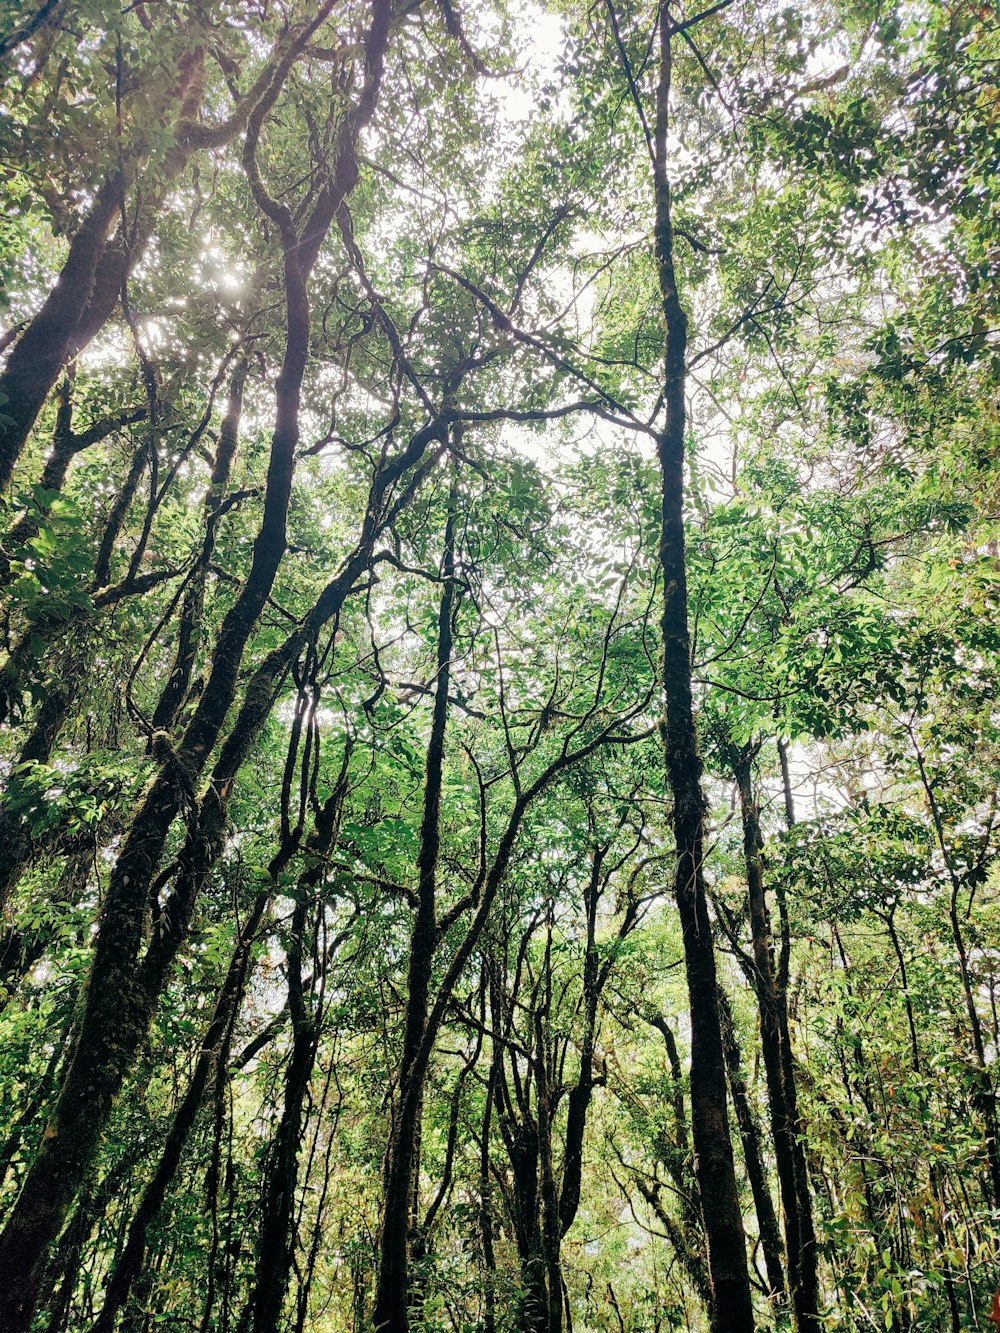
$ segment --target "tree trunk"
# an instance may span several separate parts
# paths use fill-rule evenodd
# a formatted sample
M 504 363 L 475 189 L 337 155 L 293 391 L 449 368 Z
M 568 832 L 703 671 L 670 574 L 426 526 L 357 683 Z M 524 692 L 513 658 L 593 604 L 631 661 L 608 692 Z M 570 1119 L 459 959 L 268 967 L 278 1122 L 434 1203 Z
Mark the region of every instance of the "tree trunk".
M 327 858 L 337 844 L 342 813 L 348 790 L 349 749 L 345 754 L 339 779 L 318 815 L 306 850 L 310 861 L 298 879 L 287 961 L 288 1009 L 291 1021 L 292 1047 L 286 1071 L 282 1113 L 266 1166 L 250 1324 L 254 1333 L 278 1333 L 293 1260 L 294 1240 L 294 1210 L 304 1106 L 319 1044 L 321 1015 L 318 1009 L 311 1013 L 301 971 L 308 916 L 324 910 L 316 901 Z
M 210 130 L 195 124 L 205 91 L 204 48 L 195 46 L 178 60 L 179 81 L 170 88 L 167 102 L 161 108 L 165 124 L 171 120 L 176 139 L 156 165 L 155 180 L 144 179 L 140 215 L 125 238 L 119 229 L 117 244 L 109 238 L 115 223 L 125 206 L 125 177 L 119 170 L 98 188 L 92 207 L 73 238 L 59 278 L 45 302 L 17 339 L 0 379 L 0 493 L 6 489 L 35 420 L 65 364 L 84 350 L 111 317 L 129 273 L 145 252 L 171 182 L 178 178 L 196 150 L 220 146 L 244 129 L 251 114 L 275 85 L 281 83 L 311 30 L 309 24 L 290 41 L 282 57 L 273 59 L 225 123 Z
M 7 1333 L 26 1333 L 31 1321 L 42 1264 L 96 1150 L 114 1101 L 146 1031 L 160 991 L 143 984 L 143 971 L 164 977 L 157 960 L 144 970 L 137 965 L 149 890 L 174 819 L 206 764 L 233 702 L 245 646 L 264 606 L 285 549 L 286 522 L 299 429 L 299 399 L 309 348 L 308 268 L 304 268 L 296 237 L 284 238 L 287 326 L 284 362 L 276 386 L 276 419 L 271 443 L 262 522 L 255 541 L 250 573 L 221 627 L 205 689 L 177 747 L 169 749 L 138 810 L 111 875 L 67 1075 L 42 1144 L 0 1238 L 0 1270 L 10 1277 L 0 1294 L 0 1324 Z M 335 182 L 346 193 L 357 181 L 356 137 L 373 110 L 388 40 L 391 11 L 385 0 L 373 0 L 373 17 L 364 52 L 366 81 L 337 145 Z M 322 221 L 314 212 L 307 224 L 309 256 L 314 260 L 322 238 L 316 231 Z M 327 227 L 343 200 L 330 184 L 323 196 Z M 214 794 L 224 816 L 228 791 Z M 194 902 L 183 903 L 185 926 Z M 221 847 L 222 830 L 215 830 L 215 843 Z
M 752 751 L 746 747 L 735 757 L 733 765 L 741 809 L 756 992 L 760 1014 L 761 1042 L 784 1223 L 789 1295 L 797 1333 L 819 1333 L 817 1251 L 806 1162 L 802 1142 L 803 1129 L 798 1112 L 794 1062 L 791 1051 L 786 995 L 775 979 L 771 932 L 761 860 L 762 838 L 752 780 Z
M 554 1091 L 550 1074 L 550 1042 L 547 1023 L 552 1001 L 551 974 L 551 924 L 546 940 L 544 990 L 544 1003 L 537 1008 L 535 1016 L 537 1111 L 539 1131 L 539 1158 L 540 1234 L 542 1254 L 540 1291 L 543 1301 L 538 1333 L 562 1333 L 563 1289 L 560 1246 L 562 1233 L 553 1156 Z
M 730 1089 L 743 1146 L 747 1178 L 753 1195 L 771 1300 L 778 1305 L 784 1305 L 786 1297 L 781 1255 L 782 1246 L 780 1231 L 768 1183 L 761 1143 L 761 1130 L 750 1099 L 743 1072 L 742 1057 L 729 1004 L 724 992 L 720 991 L 720 1007 Z
M 634 1176 L 636 1184 L 662 1224 L 677 1257 L 707 1311 L 711 1312 L 711 1289 L 706 1259 L 704 1216 L 690 1152 L 689 1125 L 685 1108 L 683 1072 L 675 1037 L 669 1024 L 661 1014 L 647 1019 L 663 1037 L 669 1066 L 672 1089 L 671 1099 L 674 1136 L 672 1143 L 661 1138 L 659 1154 L 673 1185 L 673 1191 L 681 1202 L 682 1224 L 678 1225 L 659 1200 L 660 1182 L 650 1186 L 637 1172 Z
M 572 1225 L 578 1210 L 581 1194 L 584 1143 L 587 1118 L 594 1087 L 594 1063 L 598 1010 L 602 990 L 611 968 L 600 969 L 597 946 L 597 913 L 600 899 L 601 875 L 606 849 L 598 848 L 594 852 L 585 895 L 586 927 L 586 948 L 582 980 L 583 988 L 584 1027 L 580 1047 L 580 1069 L 576 1084 L 569 1091 L 562 1176 L 559 1201 L 560 1235 L 564 1237 Z
M 154 730 L 171 730 L 189 688 L 196 660 L 201 631 L 208 566 L 212 560 L 220 517 L 218 512 L 230 475 L 237 449 L 244 388 L 250 363 L 244 360 L 237 365 L 231 380 L 227 409 L 220 428 L 218 445 L 213 463 L 209 487 L 204 500 L 204 533 L 198 563 L 182 602 L 173 667 L 158 700 L 151 720 Z
M 395 1113 L 385 1175 L 385 1196 L 374 1326 L 381 1333 L 406 1333 L 408 1326 L 409 1281 L 408 1246 L 424 1072 L 416 1069 L 417 1057 L 424 1042 L 430 1007 L 431 971 L 438 938 L 436 884 L 440 837 L 440 810 L 455 606 L 454 491 L 449 506 L 442 566 L 443 587 L 438 616 L 437 667 L 431 729 L 426 753 L 423 809 L 417 865 L 418 877 L 417 902 L 409 949 L 406 1019 Z
M 297 901 L 291 925 L 291 943 L 287 957 L 289 1007 L 292 1029 L 292 1049 L 286 1070 L 282 1113 L 265 1170 L 261 1219 L 250 1323 L 253 1333 L 275 1333 L 279 1327 L 292 1264 L 294 1240 L 293 1225 L 303 1107 L 314 1064 L 318 1037 L 318 1024 L 307 1008 L 302 975 L 303 948 L 310 903 Z
M 491 1062 L 482 1122 L 479 1167 L 480 1209 L 480 1225 L 483 1271 L 483 1333 L 496 1333 L 496 1261 L 494 1243 L 493 1186 L 491 1178 L 489 1144 L 496 1083 L 499 1072 L 496 1051 Z
M 126 1303 L 145 1256 L 147 1232 L 158 1216 L 168 1189 L 173 1180 L 211 1078 L 219 1076 L 220 1055 L 224 1050 L 244 992 L 254 935 L 269 901 L 269 895 L 260 894 L 255 902 L 236 948 L 185 1094 L 177 1108 L 157 1167 L 145 1190 L 130 1224 L 127 1240 L 115 1266 L 99 1316 L 93 1327 L 93 1333 L 111 1333 L 119 1313 Z
M 670 185 L 666 166 L 671 72 L 671 18 L 665 2 L 659 8 L 659 75 L 656 98 L 655 161 L 655 253 L 665 329 L 664 396 L 665 423 L 657 441 L 662 477 L 662 512 L 659 551 L 663 585 L 662 633 L 665 718 L 662 730 L 668 783 L 674 802 L 673 819 L 677 853 L 675 893 L 682 928 L 691 1022 L 691 1113 L 696 1172 L 704 1213 L 712 1298 L 711 1333 L 752 1333 L 754 1325 L 746 1249 L 727 1110 L 726 1070 L 718 1007 L 715 951 L 703 877 L 705 800 L 702 788 L 702 768 L 693 709 L 683 511 L 684 489 L 687 319 L 680 301 L 674 269 Z
M 89 212 L 72 239 L 61 273 L 45 302 L 17 339 L 0 378 L 0 492 L 8 487 L 15 466 L 37 416 L 64 365 L 82 312 L 88 304 L 93 290 L 97 267 L 110 231 L 118 216 L 124 183 L 120 173 L 116 173 L 99 187 Z

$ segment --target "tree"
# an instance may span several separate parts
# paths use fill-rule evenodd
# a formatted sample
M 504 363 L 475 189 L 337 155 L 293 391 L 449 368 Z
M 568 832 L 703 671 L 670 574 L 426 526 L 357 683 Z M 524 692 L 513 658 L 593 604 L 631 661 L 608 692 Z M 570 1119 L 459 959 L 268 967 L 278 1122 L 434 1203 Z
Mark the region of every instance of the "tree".
M 854 4 L 557 7 L 433 4 L 106 6 L 63 0 L 0 12 L 5 109 L 0 250 L 8 331 L 0 341 L 0 844 L 0 1323 L 12 1329 L 148 1333 L 168 1322 L 212 1332 L 521 1330 L 960 1329 L 983 1321 L 999 1244 L 997 759 L 995 25 L 987 11 Z

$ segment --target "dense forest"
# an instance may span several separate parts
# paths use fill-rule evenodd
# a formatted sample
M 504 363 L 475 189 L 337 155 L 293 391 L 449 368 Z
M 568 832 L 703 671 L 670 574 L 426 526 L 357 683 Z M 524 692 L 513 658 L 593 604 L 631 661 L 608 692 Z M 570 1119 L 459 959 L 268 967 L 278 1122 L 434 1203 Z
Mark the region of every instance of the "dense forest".
M 1000 16 L 988 0 L 335 0 L 0 0 L 0 790 L 0 1330 L 4 1333 L 752 1333 L 958 1333 L 1000 1325 L 1000 219 Z

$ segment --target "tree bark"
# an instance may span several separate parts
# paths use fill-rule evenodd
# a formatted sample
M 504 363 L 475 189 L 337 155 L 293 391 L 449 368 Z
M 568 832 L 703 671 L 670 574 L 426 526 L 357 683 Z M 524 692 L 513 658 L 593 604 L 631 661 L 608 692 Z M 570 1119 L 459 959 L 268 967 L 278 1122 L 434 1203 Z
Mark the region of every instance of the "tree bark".
M 426 753 L 423 808 L 417 864 L 418 880 L 416 909 L 409 947 L 406 1017 L 396 1107 L 385 1176 L 385 1195 L 377 1292 L 373 1320 L 375 1329 L 389 1333 L 405 1333 L 408 1328 L 409 1281 L 408 1246 L 424 1072 L 415 1067 L 426 1033 L 430 1004 L 431 971 L 438 940 L 436 889 L 440 836 L 440 809 L 453 637 L 453 618 L 455 602 L 455 520 L 453 491 L 449 506 L 441 571 L 443 586 L 438 615 L 437 666 L 431 729 Z
M 302 968 L 308 918 L 323 910 L 315 899 L 323 878 L 325 861 L 337 843 L 342 813 L 348 790 L 348 752 L 344 758 L 340 778 L 321 809 L 307 847 L 310 863 L 299 876 L 287 960 L 288 1009 L 291 1021 L 292 1047 L 285 1073 L 283 1109 L 266 1166 L 253 1292 L 250 1304 L 250 1326 L 254 1333 L 277 1333 L 286 1296 L 294 1249 L 294 1209 L 304 1105 L 320 1039 L 321 1015 L 318 1008 L 311 1013 Z
M 220 631 L 206 685 L 196 709 L 176 747 L 169 747 L 128 832 L 109 882 L 67 1075 L 41 1146 L 0 1238 L 0 1270 L 10 1277 L 0 1293 L 0 1324 L 7 1333 L 26 1333 L 32 1318 L 42 1264 L 95 1152 L 114 1101 L 148 1027 L 159 992 L 148 981 L 163 981 L 164 965 L 176 951 L 179 936 L 173 922 L 167 948 L 138 966 L 149 889 L 174 819 L 200 775 L 217 740 L 234 697 L 245 646 L 265 604 L 285 550 L 287 514 L 298 435 L 299 396 L 309 350 L 308 270 L 301 265 L 297 238 L 284 235 L 287 319 L 285 357 L 276 387 L 276 415 L 267 476 L 263 518 L 254 545 L 250 572 Z M 373 0 L 373 21 L 365 42 L 365 83 L 336 147 L 338 183 L 348 190 L 358 179 L 354 148 L 362 126 L 371 115 L 380 83 L 392 12 L 386 0 Z M 312 259 L 318 251 L 316 212 L 307 224 Z M 190 893 L 180 905 L 180 926 L 185 928 L 194 904 Z M 343 199 L 325 199 L 328 227 Z M 214 794 L 214 808 L 224 817 L 228 792 Z M 224 829 L 214 829 L 210 851 L 221 848 Z M 201 882 L 197 875 L 191 881 L 192 892 Z M 206 853 L 198 849 L 197 861 L 204 862 Z
M 98 263 L 120 207 L 124 184 L 122 175 L 116 172 L 99 187 L 91 208 L 75 234 L 61 272 L 49 296 L 18 338 L 0 377 L 0 493 L 8 487 L 15 466 L 37 416 L 65 364 L 82 311 L 88 304 L 93 290 Z
M 309 24 L 289 39 L 282 57 L 276 54 L 224 124 L 209 128 L 198 124 L 197 118 L 205 91 L 203 47 L 194 47 L 178 62 L 180 78 L 169 90 L 175 140 L 158 164 L 156 184 L 148 182 L 142 212 L 127 238 L 119 229 L 117 245 L 110 238 L 115 222 L 124 208 L 126 181 L 122 171 L 115 172 L 100 186 L 89 211 L 74 236 L 59 278 L 43 305 L 19 335 L 0 377 L 0 493 L 6 488 L 38 414 L 67 362 L 81 353 L 106 324 L 117 303 L 129 273 L 144 253 L 170 184 L 177 179 L 197 150 L 222 146 L 245 127 L 252 114 L 276 84 L 281 84 L 315 24 Z M 317 249 L 325 232 L 314 226 L 308 239 Z
M 277 1333 L 284 1304 L 292 1262 L 294 1239 L 292 1233 L 303 1106 L 315 1059 L 319 1028 L 307 1006 L 303 986 L 302 963 L 309 903 L 297 901 L 291 925 L 291 942 L 287 957 L 289 1007 L 292 1031 L 292 1048 L 285 1075 L 283 1108 L 265 1171 L 259 1240 L 249 1323 L 255 1333 Z
M 761 1130 L 751 1102 L 743 1072 L 742 1057 L 730 1008 L 724 992 L 720 992 L 720 1007 L 730 1089 L 743 1146 L 747 1178 L 753 1196 L 770 1297 L 777 1305 L 784 1305 L 786 1297 L 781 1254 L 782 1248 L 781 1235 L 767 1178 L 761 1143 Z
M 151 720 L 154 730 L 170 730 L 187 694 L 194 670 L 201 631 L 208 568 L 213 556 L 219 523 L 218 510 L 228 483 L 237 449 L 244 391 L 249 365 L 245 359 L 239 363 L 232 376 L 226 412 L 222 422 L 208 490 L 204 502 L 204 533 L 197 566 L 182 602 L 173 667 L 158 700 Z
M 685 1110 L 683 1073 L 675 1036 L 667 1020 L 660 1014 L 647 1019 L 663 1037 L 670 1071 L 672 1112 L 674 1139 L 672 1143 L 661 1139 L 659 1155 L 673 1184 L 673 1191 L 681 1201 L 682 1222 L 679 1226 L 659 1201 L 660 1182 L 651 1185 L 634 1172 L 634 1179 L 643 1196 L 653 1209 L 664 1228 L 680 1264 L 684 1269 L 706 1310 L 710 1314 L 712 1302 L 706 1252 L 704 1218 L 697 1180 L 693 1172 L 688 1118 Z
M 771 932 L 761 858 L 762 838 L 752 776 L 752 750 L 748 747 L 735 754 L 733 766 L 741 810 L 756 993 L 760 1012 L 761 1042 L 784 1223 L 789 1296 L 797 1333 L 819 1333 L 817 1250 L 806 1161 L 802 1144 L 803 1129 L 798 1110 L 794 1061 L 791 1050 L 786 994 L 776 982 Z
M 752 1333 L 754 1326 L 745 1241 L 728 1118 L 725 1059 L 721 1033 L 712 924 L 708 912 L 703 870 L 705 801 L 692 694 L 683 512 L 686 418 L 685 414 L 687 319 L 680 300 L 674 266 L 670 183 L 666 168 L 671 74 L 671 20 L 666 2 L 659 9 L 659 70 L 654 151 L 655 253 L 665 331 L 664 388 L 665 423 L 657 441 L 662 478 L 662 511 L 659 550 L 663 587 L 661 628 L 663 685 L 666 714 L 662 729 L 668 784 L 672 795 L 677 864 L 674 888 L 682 929 L 691 1023 L 691 1113 L 696 1175 L 702 1200 L 712 1296 L 711 1333 Z
M 126 1242 L 107 1288 L 103 1305 L 93 1328 L 93 1333 L 112 1333 L 118 1314 L 126 1304 L 145 1257 L 147 1234 L 160 1212 L 168 1189 L 173 1180 L 211 1079 L 220 1076 L 219 1063 L 245 988 L 253 939 L 270 899 L 268 894 L 260 894 L 255 902 L 236 947 L 186 1091 L 174 1115 L 158 1165 L 144 1192 L 130 1224 Z

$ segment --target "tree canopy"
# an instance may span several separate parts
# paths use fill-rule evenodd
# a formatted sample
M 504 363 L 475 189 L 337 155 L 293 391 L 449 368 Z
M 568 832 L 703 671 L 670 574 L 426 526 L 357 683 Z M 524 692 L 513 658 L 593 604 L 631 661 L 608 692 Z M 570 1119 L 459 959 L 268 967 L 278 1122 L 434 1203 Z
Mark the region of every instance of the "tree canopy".
M 1 0 L 0 17 L 0 1027 L 0 1333 L 680 1333 L 964 1332 L 1000 1319 L 1000 459 L 1000 20 L 990 4 L 638 0 L 182 0 Z

